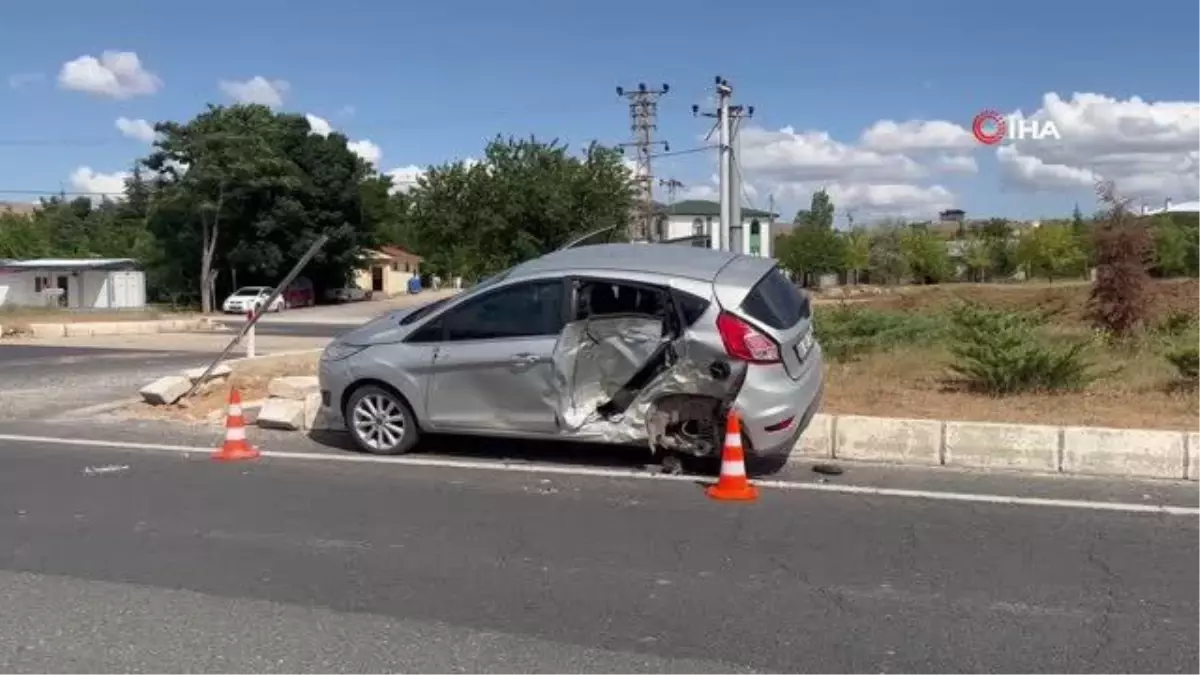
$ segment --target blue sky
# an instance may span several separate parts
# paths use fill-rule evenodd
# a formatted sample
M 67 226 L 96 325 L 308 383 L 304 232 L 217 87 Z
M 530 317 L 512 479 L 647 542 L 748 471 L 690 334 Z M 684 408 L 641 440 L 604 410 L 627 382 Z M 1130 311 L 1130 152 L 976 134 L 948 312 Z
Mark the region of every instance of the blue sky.
M 450 0 L 435 4 L 350 0 L 334 5 L 280 0 L 210 0 L 200 3 L 46 1 L 2 4 L 0 20 L 8 29 L 0 51 L 0 134 L 0 200 L 27 201 L 33 196 L 4 191 L 72 189 L 71 173 L 83 165 L 103 174 L 126 170 L 147 145 L 120 135 L 114 119 L 187 119 L 208 102 L 230 102 L 217 82 L 261 77 L 288 82 L 282 109 L 318 115 L 354 139 L 368 139 L 382 149 L 381 171 L 478 155 L 486 138 L 498 133 L 530 134 L 581 143 L 625 141 L 629 133 L 626 109 L 614 87 L 668 82 L 672 92 L 661 102 L 659 134 L 677 150 L 697 146 L 707 126 L 690 115 L 691 104 L 706 102 L 715 73 L 731 79 L 737 102 L 756 106 L 755 127 L 828 134 L 836 152 L 865 152 L 859 136 L 879 120 L 942 120 L 966 127 L 981 109 L 1037 111 L 1049 91 L 1069 100 L 1076 91 L 1098 94 L 1120 103 L 1136 95 L 1148 103 L 1198 101 L 1196 2 L 1149 0 L 1137 3 L 1074 0 L 990 3 L 862 0 L 855 2 L 577 2 Z M 1007 180 L 994 149 L 954 147 L 977 162 L 977 173 L 931 173 L 919 178 L 843 172 L 837 164 L 790 175 L 784 151 L 806 152 L 815 137 L 788 137 L 742 149 L 755 206 L 774 193 L 788 216 L 817 184 L 834 184 L 865 213 L 888 215 L 890 194 L 868 185 L 912 183 L 918 196 L 892 209 L 927 216 L 950 204 L 976 215 L 1051 216 L 1093 203 L 1084 181 L 1072 176 L 1032 192 L 1036 172 L 1026 170 L 1023 181 Z M 63 62 L 107 50 L 132 51 L 163 83 L 157 93 L 120 99 L 64 89 L 55 82 Z M 680 179 L 699 195 L 715 170 L 715 153 L 660 159 L 655 173 Z M 1157 166 L 1177 166 L 1190 180 L 1193 118 L 1164 122 L 1176 137 Z M 1043 156 L 1041 162 L 1100 171 L 1083 153 L 1096 152 L 1095 139 L 1080 128 L 1091 144 Z M 1139 187 L 1163 181 L 1143 174 L 1128 176 Z M 1128 120 L 1107 130 L 1118 135 L 1138 126 Z M 1121 176 L 1146 169 L 1144 164 L 1113 169 Z M 1090 116 L 1104 118 L 1103 104 L 1094 104 Z M 1145 188 L 1149 200 L 1163 196 L 1150 187 Z

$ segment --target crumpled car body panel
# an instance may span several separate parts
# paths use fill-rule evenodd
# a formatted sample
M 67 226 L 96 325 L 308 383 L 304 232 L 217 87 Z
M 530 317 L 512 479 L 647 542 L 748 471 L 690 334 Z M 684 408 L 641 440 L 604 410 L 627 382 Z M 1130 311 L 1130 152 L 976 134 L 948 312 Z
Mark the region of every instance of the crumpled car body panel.
M 639 443 L 654 440 L 668 421 L 659 409 L 660 402 L 689 397 L 708 399 L 718 407 L 728 406 L 740 390 L 746 367 L 744 363 L 729 363 L 723 354 L 685 333 L 679 337 L 670 335 L 663 319 L 641 315 L 611 315 L 569 323 L 563 330 L 553 351 L 555 407 L 562 433 L 570 438 L 611 443 Z M 701 455 L 713 453 L 714 445 L 705 437 L 696 443 L 674 449 Z

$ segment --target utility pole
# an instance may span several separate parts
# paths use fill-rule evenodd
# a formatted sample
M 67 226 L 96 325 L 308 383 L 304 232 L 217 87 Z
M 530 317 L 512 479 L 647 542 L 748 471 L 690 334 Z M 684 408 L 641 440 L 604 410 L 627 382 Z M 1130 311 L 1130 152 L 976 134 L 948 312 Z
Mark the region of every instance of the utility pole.
M 658 183 L 660 187 L 666 187 L 668 194 L 668 204 L 670 205 L 674 203 L 678 189 L 686 186 L 683 183 L 673 178 L 668 179 L 660 179 Z
M 740 241 L 736 247 L 732 241 L 734 217 L 739 219 L 738 233 L 743 236 L 740 225 L 740 210 L 741 186 L 740 177 L 734 166 L 734 149 L 738 125 L 734 121 L 753 116 L 754 107 L 735 106 L 730 104 L 733 90 L 728 81 L 717 75 L 715 81 L 718 103 L 716 111 L 703 113 L 705 117 L 715 118 L 718 132 L 720 200 L 720 220 L 719 231 L 710 234 L 710 249 L 736 251 L 742 248 Z M 693 115 L 700 115 L 698 104 L 693 106 Z
M 774 257 L 774 242 L 776 218 L 776 206 L 775 199 L 773 194 L 768 194 L 768 225 L 765 233 L 760 233 L 760 249 L 763 257 Z
M 631 128 L 634 140 L 630 142 L 620 144 L 620 148 L 633 147 L 636 153 L 636 173 L 635 180 L 639 189 L 639 215 L 630 226 L 630 240 L 651 240 L 654 231 L 653 178 L 651 167 L 651 152 L 653 147 L 661 145 L 665 152 L 669 152 L 669 144 L 664 141 L 654 141 L 651 136 L 657 128 L 657 112 L 658 100 L 669 91 L 669 85 L 663 84 L 660 89 L 649 89 L 645 83 L 640 83 L 635 90 L 629 91 L 620 86 L 616 88 L 617 95 L 624 97 L 629 101 Z

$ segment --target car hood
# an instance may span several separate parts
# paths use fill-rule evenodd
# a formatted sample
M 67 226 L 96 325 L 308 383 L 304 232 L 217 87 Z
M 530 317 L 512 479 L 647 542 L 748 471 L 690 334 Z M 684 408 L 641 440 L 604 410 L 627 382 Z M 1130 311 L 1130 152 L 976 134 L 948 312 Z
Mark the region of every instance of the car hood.
M 346 344 L 364 346 L 392 343 L 400 341 L 410 333 L 412 326 L 400 326 L 400 321 L 405 317 L 420 308 L 422 305 L 393 311 L 378 317 L 355 329 L 339 336 L 338 341 Z

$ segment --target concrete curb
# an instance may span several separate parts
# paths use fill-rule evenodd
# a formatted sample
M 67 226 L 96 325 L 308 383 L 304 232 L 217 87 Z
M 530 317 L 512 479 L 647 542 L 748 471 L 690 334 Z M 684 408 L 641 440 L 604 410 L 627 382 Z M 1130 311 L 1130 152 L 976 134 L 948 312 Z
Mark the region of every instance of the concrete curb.
M 275 352 L 259 355 L 252 357 L 243 357 L 232 359 L 226 359 L 220 363 L 230 366 L 232 368 L 243 364 L 269 362 L 273 360 L 281 360 L 299 356 L 318 355 L 324 351 L 324 347 L 299 350 L 294 350 Z
M 887 418 L 816 414 L 791 455 L 794 460 L 830 459 L 1052 473 L 1187 480 L 1199 480 L 1200 433 L 1157 430 Z
M 139 321 L 88 322 L 68 323 L 28 323 L 29 334 L 36 338 L 91 337 L 100 336 L 149 334 L 204 331 L 213 332 L 225 329 L 209 319 L 203 317 L 190 319 L 174 319 Z

